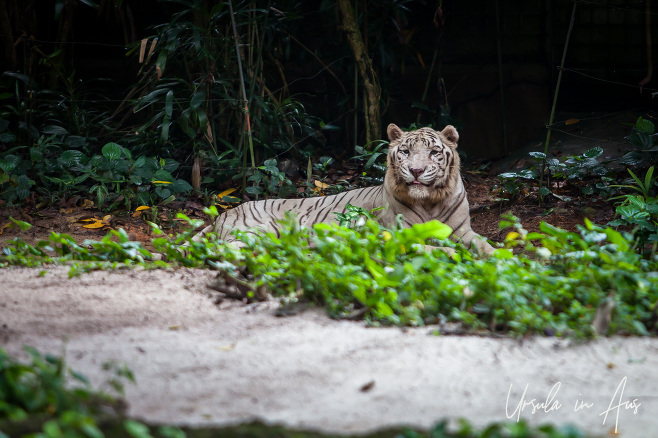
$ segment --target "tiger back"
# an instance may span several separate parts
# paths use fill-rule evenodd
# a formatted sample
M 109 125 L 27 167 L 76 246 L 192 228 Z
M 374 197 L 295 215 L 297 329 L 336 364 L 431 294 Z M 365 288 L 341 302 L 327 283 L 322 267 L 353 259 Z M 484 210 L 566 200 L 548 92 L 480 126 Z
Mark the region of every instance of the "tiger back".
M 247 231 L 263 230 L 277 232 L 280 225 L 279 221 L 285 218 L 286 212 L 294 213 L 301 226 L 310 227 L 318 223 L 329 223 L 335 221 L 336 213 L 345 213 L 348 204 L 363 208 L 369 211 L 384 206 L 374 214 L 383 226 L 392 227 L 396 225 L 398 215 L 402 215 L 402 225 L 407 226 L 436 219 L 451 227 L 453 231 L 451 239 L 461 241 L 467 246 L 474 245 L 481 254 L 490 254 L 495 250 L 485 239 L 473 232 L 471 227 L 468 201 L 461 177 L 459 156 L 456 150 L 459 136 L 456 129 L 449 125 L 439 132 L 427 127 L 405 133 L 392 123 L 387 129 L 390 144 L 387 159 L 387 169 L 383 185 L 353 190 L 330 196 L 296 199 L 274 199 L 247 202 L 220 215 L 213 224 L 201 231 L 194 239 L 198 240 L 208 233 L 215 232 L 223 240 L 241 245 L 231 233 L 236 229 Z

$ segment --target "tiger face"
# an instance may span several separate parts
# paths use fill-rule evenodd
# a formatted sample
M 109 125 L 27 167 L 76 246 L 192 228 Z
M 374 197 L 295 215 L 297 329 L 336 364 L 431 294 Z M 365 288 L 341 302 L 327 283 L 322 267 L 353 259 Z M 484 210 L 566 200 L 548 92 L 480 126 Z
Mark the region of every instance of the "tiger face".
M 429 201 L 436 197 L 437 193 L 442 191 L 454 182 L 454 175 L 459 173 L 459 157 L 456 151 L 459 136 L 456 129 L 449 125 L 441 131 L 436 131 L 430 128 L 423 128 L 409 132 L 403 132 L 398 126 L 390 124 L 387 131 L 390 142 L 388 161 L 388 165 L 391 176 L 395 179 L 396 193 L 405 195 L 413 201 Z

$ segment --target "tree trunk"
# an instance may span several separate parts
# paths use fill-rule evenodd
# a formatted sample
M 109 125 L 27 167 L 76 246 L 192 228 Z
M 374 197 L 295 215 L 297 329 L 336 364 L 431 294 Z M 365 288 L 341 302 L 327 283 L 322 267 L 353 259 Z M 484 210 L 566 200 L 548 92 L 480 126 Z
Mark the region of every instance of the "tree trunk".
M 366 141 L 369 142 L 380 139 L 381 131 L 380 101 L 381 91 L 376 74 L 373 68 L 372 63 L 366 51 L 363 38 L 357 25 L 350 0 L 338 0 L 338 4 L 342 19 L 342 25 L 351 48 L 354 55 L 359 72 L 364 84 L 366 100 L 365 102 L 366 128 Z

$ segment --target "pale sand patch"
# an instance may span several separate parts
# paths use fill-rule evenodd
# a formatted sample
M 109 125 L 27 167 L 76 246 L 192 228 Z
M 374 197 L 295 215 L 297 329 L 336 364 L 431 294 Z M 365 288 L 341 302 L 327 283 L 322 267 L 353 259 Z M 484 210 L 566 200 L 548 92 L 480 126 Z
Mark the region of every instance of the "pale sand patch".
M 515 421 L 514 413 L 527 383 L 526 401 L 545 402 L 553 387 L 559 410 L 533 412 L 529 404 L 520 415 L 533 423 L 574 423 L 591 433 L 604 435 L 614 428 L 619 410 L 618 426 L 622 437 L 645 437 L 658 427 L 658 339 L 612 337 L 581 344 L 552 338 L 523 340 L 428 335 L 432 329 L 366 328 L 363 323 L 331 320 L 320 310 L 311 310 L 295 317 L 278 318 L 273 315 L 274 303 L 245 306 L 236 302 L 215 306 L 204 288 L 215 273 L 201 270 L 96 272 L 69 280 L 65 268 L 53 268 L 42 278 L 37 269 L 0 268 L 0 346 L 17 355 L 25 343 L 45 352 L 61 353 L 65 345 L 69 365 L 99 385 L 109 377 L 100 367 L 108 359 L 127 364 L 136 375 L 137 384 L 126 386 L 126 396 L 132 416 L 155 422 L 200 425 L 236 423 L 256 419 L 302 428 L 334 432 L 360 432 L 401 424 L 426 428 L 443 418 L 466 417 L 479 427 L 493 421 Z M 631 403 L 635 398 L 639 408 L 611 410 L 604 426 L 600 413 L 622 401 Z M 577 399 L 593 405 L 574 413 Z M 506 401 L 512 384 L 508 413 L 512 418 L 507 420 Z M 365 392 L 360 389 L 374 380 L 374 386 Z M 618 387 L 626 376 L 627 380 L 622 394 Z

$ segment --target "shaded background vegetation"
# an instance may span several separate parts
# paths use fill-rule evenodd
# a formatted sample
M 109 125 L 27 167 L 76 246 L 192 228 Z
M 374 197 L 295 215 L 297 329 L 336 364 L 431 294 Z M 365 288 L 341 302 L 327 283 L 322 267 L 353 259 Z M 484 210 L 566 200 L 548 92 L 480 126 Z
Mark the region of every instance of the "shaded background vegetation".
M 82 186 L 94 194 L 98 204 L 119 199 L 131 205 L 165 200 L 194 188 L 206 193 L 241 184 L 243 193 L 286 195 L 295 188 L 284 189 L 281 161 L 293 159 L 288 174 L 311 180 L 312 174 L 326 169 L 330 157 L 345 159 L 377 147 L 374 141 L 382 138 L 381 127 L 393 122 L 402 126 L 455 124 L 461 131 L 460 149 L 471 157 L 502 157 L 544 134 L 573 4 L 570 0 L 492 1 L 476 5 L 451 0 L 317 1 L 268 0 L 224 2 L 207 1 L 57 0 L 46 4 L 33 0 L 8 0 L 0 8 L 0 38 L 4 73 L 0 79 L 0 147 L 4 200 L 12 203 L 35 193 L 53 200 Z M 646 45 L 655 32 L 646 20 L 653 15 L 644 0 L 605 0 L 579 3 L 557 109 L 579 111 L 649 108 L 652 102 L 651 81 L 639 88 L 652 60 Z M 341 5 L 352 11 L 361 44 L 373 68 L 364 74 L 350 42 L 350 22 Z M 369 81 L 379 88 L 377 124 L 368 117 L 374 105 Z

